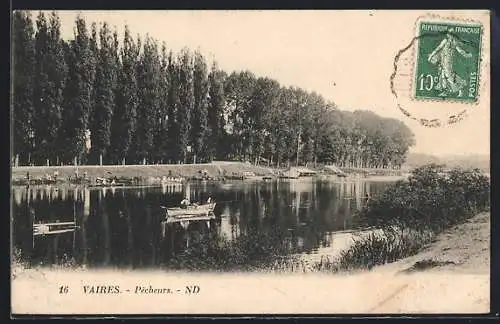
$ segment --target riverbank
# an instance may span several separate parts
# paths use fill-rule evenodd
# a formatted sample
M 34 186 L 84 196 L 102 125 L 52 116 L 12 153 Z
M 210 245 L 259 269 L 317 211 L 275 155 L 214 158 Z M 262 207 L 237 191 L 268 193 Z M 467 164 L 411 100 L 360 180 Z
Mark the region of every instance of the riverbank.
M 211 163 L 195 164 L 173 164 L 151 165 L 106 165 L 98 166 L 94 165 L 76 166 L 25 166 L 12 168 L 12 183 L 23 185 L 29 172 L 30 179 L 39 179 L 42 184 L 48 175 L 53 183 L 55 180 L 53 176 L 57 172 L 57 180 L 54 184 L 61 184 L 68 183 L 70 178 L 74 179 L 76 174 L 81 178 L 84 174 L 91 183 L 95 183 L 96 178 L 116 178 L 135 183 L 145 183 L 158 180 L 164 177 L 175 177 L 187 179 L 195 179 L 199 178 L 219 180 L 236 178 L 241 180 L 244 173 L 254 174 L 258 180 L 265 176 L 276 177 L 280 170 L 272 167 L 257 166 L 249 163 L 225 161 L 215 161 Z M 320 179 L 333 179 L 340 182 L 344 182 L 364 180 L 375 182 L 380 181 L 393 181 L 406 179 L 407 175 L 402 174 L 396 175 L 390 172 L 385 175 L 383 170 L 375 174 L 369 174 L 353 169 L 349 169 L 345 178 L 323 173 L 321 167 L 312 170 L 318 172 Z
M 490 213 L 480 213 L 461 224 L 453 227 L 440 234 L 428 245 L 415 255 L 382 265 L 374 266 L 371 271 L 381 270 L 395 272 L 441 271 L 445 270 L 460 273 L 472 273 L 489 274 L 490 268 Z M 318 270 L 317 266 L 321 263 L 331 263 L 340 252 L 349 248 L 353 243 L 354 238 L 360 239 L 374 233 L 381 233 L 381 231 L 369 230 L 360 232 L 353 231 L 334 233 L 332 239 L 331 247 L 321 248 L 314 253 L 297 255 L 298 261 L 297 272 L 308 272 Z
M 240 162 L 211 162 L 213 163 L 195 164 L 173 164 L 151 165 L 109 165 L 97 166 L 93 165 L 77 166 L 31 166 L 16 167 L 12 168 L 12 181 L 24 179 L 29 171 L 30 178 L 36 179 L 44 177 L 47 175 L 53 175 L 57 170 L 59 179 L 66 180 L 70 177 L 74 177 L 76 169 L 81 177 L 85 172 L 88 178 L 93 179 L 100 177 L 108 177 L 113 176 L 126 178 L 130 179 L 135 178 L 146 179 L 167 176 L 190 178 L 198 177 L 202 175 L 211 178 L 218 178 L 235 174 L 239 174 L 249 171 L 262 176 L 275 173 L 273 169 Z
M 483 212 L 465 221 L 465 223 L 457 225 L 437 236 L 436 240 L 416 255 L 388 264 L 376 267 L 372 270 L 376 271 L 381 269 L 400 273 L 423 272 L 441 272 L 443 271 L 457 273 L 482 274 L 490 274 L 490 212 Z

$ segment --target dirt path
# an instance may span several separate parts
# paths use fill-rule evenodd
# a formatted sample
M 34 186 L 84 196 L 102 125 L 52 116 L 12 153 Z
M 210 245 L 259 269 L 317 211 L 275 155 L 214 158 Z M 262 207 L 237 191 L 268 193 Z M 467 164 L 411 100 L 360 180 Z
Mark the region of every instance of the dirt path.
M 418 271 L 449 271 L 457 273 L 482 274 L 489 274 L 490 270 L 490 213 L 480 213 L 463 224 L 458 225 L 446 231 L 438 236 L 437 240 L 418 254 L 387 265 L 381 266 L 381 268 L 407 272 Z
M 382 298 L 368 311 L 373 313 L 386 312 L 398 313 L 403 312 L 414 313 L 418 312 L 433 313 L 437 312 L 476 313 L 488 313 L 490 306 L 490 213 L 480 213 L 465 223 L 457 226 L 441 234 L 437 240 L 420 253 L 414 256 L 389 264 L 377 267 L 370 271 L 373 275 L 392 273 L 391 284 L 398 283 L 396 287 L 389 290 L 385 293 L 386 298 Z

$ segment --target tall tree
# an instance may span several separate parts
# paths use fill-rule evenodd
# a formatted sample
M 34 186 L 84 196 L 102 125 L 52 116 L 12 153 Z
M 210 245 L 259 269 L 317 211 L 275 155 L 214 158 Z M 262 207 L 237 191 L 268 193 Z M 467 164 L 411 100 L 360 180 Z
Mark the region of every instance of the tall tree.
M 91 71 L 92 75 L 93 85 L 91 93 L 92 93 L 91 98 L 91 107 L 90 116 L 92 117 L 93 115 L 96 101 L 95 96 L 96 98 L 96 91 L 97 87 L 95 85 L 96 76 L 97 72 L 97 66 L 99 62 L 99 57 L 98 34 L 98 30 L 97 25 L 94 21 L 91 25 L 91 29 L 90 44 L 89 44 L 91 52 L 91 59 L 95 68 Z
M 123 139 L 122 134 L 123 116 L 125 107 L 124 106 L 124 95 L 122 91 L 123 69 L 120 51 L 117 31 L 113 31 L 113 49 L 112 51 L 115 63 L 116 82 L 114 84 L 114 90 L 113 88 L 115 102 L 111 124 L 109 159 L 113 164 L 118 164 L 123 161 L 123 155 L 121 151 L 121 143 Z
M 191 123 L 191 119 L 195 102 L 194 95 L 193 72 L 193 64 L 190 51 L 185 47 L 178 56 L 179 64 L 178 78 L 179 82 L 179 107 L 177 111 L 177 119 L 179 130 L 179 145 L 181 158 L 183 159 L 186 164 L 189 151 L 188 146 L 192 148 L 192 144 L 190 141 Z
M 367 111 L 343 112 L 319 95 L 296 87 L 281 87 L 276 80 L 264 77 L 257 78 L 249 71 L 232 72 L 229 76 L 214 63 L 209 74 L 205 59 L 199 51 L 192 54 L 186 47 L 178 54 L 168 53 L 164 43 L 159 55 L 157 42 L 148 36 L 143 47 L 139 36 L 134 43 L 126 25 L 122 49 L 119 50 L 117 33 L 111 33 L 106 23 L 98 31 L 94 23 L 89 36 L 84 20 L 77 16 L 74 37 L 67 42 L 61 41 L 59 17 L 54 12 L 47 18 L 42 12 L 37 16 L 35 40 L 28 12 L 15 12 L 13 23 L 14 154 L 19 154 L 22 163 L 28 162 L 32 156 L 36 163 L 70 161 L 75 158 L 86 164 L 86 131 L 90 127 L 92 144 L 92 163 L 98 162 L 100 154 L 106 160 L 115 163 L 124 161 L 141 162 L 145 159 L 150 163 L 190 161 L 195 153 L 199 162 L 216 158 L 258 161 L 264 158 L 271 162 L 290 164 L 295 163 L 322 162 L 354 167 L 401 167 L 409 149 L 415 142 L 413 133 L 402 122 L 382 117 Z
M 13 55 L 12 59 L 13 63 L 13 121 L 14 125 L 13 134 L 13 154 L 18 156 L 19 164 L 29 164 L 33 153 L 34 141 L 33 96 L 35 60 L 34 37 L 34 30 L 30 12 L 21 11 L 15 11 L 13 17 Z
M 138 101 L 137 68 L 137 62 L 139 55 L 140 45 L 140 41 L 134 42 L 128 26 L 125 26 L 123 45 L 121 52 L 121 63 L 118 68 L 118 73 L 116 99 L 116 105 L 113 117 L 114 122 L 112 126 L 112 145 L 114 149 L 114 162 L 126 162 L 131 146 L 135 132 Z
M 111 129 L 111 124 L 115 103 L 116 64 L 115 51 L 113 39 L 111 32 L 107 23 L 104 23 L 101 27 L 99 32 L 100 46 L 98 53 L 98 62 L 96 72 L 95 89 L 95 103 L 91 131 L 91 141 L 92 145 L 91 150 L 92 158 L 96 163 L 100 162 L 101 158 L 105 161 L 107 157 L 108 149 L 110 145 Z
M 207 147 L 207 151 L 211 159 L 216 158 L 220 159 L 225 157 L 227 151 L 224 144 L 227 135 L 224 128 L 225 122 L 224 107 L 225 103 L 224 90 L 224 85 L 225 73 L 219 69 L 216 62 L 213 62 L 212 68 L 208 77 L 209 87 L 208 109 L 207 120 L 209 128 L 209 138 Z
M 250 108 L 250 103 L 256 80 L 254 74 L 249 71 L 243 71 L 238 73 L 234 72 L 227 77 L 225 81 L 224 89 L 226 101 L 225 113 L 229 116 L 229 120 L 226 124 L 226 132 L 228 132 L 228 143 L 231 147 L 232 158 L 241 159 L 247 159 L 248 157 L 251 140 L 251 124 L 246 119 Z
M 35 47 L 35 75 L 34 98 L 35 105 L 34 120 L 36 120 L 35 127 L 35 135 L 36 155 L 39 163 L 44 163 L 45 159 L 51 160 L 53 164 L 58 162 L 58 156 L 63 149 L 58 147 L 58 134 L 62 119 L 63 99 L 63 90 L 65 86 L 67 67 L 65 61 L 63 44 L 60 33 L 60 20 L 56 12 L 52 12 L 49 17 L 49 23 L 44 14 L 40 13 L 37 18 L 37 29 Z
M 78 121 L 73 104 L 74 100 L 78 95 L 78 80 L 76 76 L 76 70 L 75 66 L 77 61 L 75 50 L 75 40 L 69 40 L 63 44 L 65 60 L 68 70 L 66 77 L 65 87 L 63 91 L 63 103 L 65 108 L 62 113 L 62 124 L 59 130 L 58 137 L 58 146 L 68 148 L 63 152 L 61 152 L 60 160 L 65 163 L 74 161 L 77 146 L 74 142 L 77 132 L 77 127 L 74 127 L 75 119 Z M 86 161 L 80 161 L 83 163 Z
M 84 159 L 86 152 L 86 132 L 89 126 L 89 120 L 92 107 L 92 96 L 94 77 L 95 63 L 92 57 L 92 53 L 90 45 L 90 39 L 85 20 L 80 16 L 78 16 L 75 23 L 74 40 L 68 44 L 66 54 L 66 59 L 69 69 L 65 94 L 65 110 L 63 116 L 64 121 L 61 133 L 66 151 L 65 157 L 66 162 L 69 162 L 76 158 L 80 164 Z
M 169 148 L 167 157 L 170 162 L 175 163 L 184 158 L 182 153 L 181 144 L 179 116 L 180 104 L 180 100 L 179 96 L 180 92 L 179 69 L 179 64 L 175 59 L 172 52 L 169 52 L 167 69 L 168 81 L 167 106 L 168 119 L 167 126 L 167 135 L 168 133 L 167 143 Z
M 170 116 L 169 115 L 168 103 L 169 83 L 169 75 L 168 71 L 169 65 L 169 60 L 167 52 L 166 44 L 162 42 L 161 57 L 161 64 L 159 74 L 159 89 L 158 93 L 159 97 L 158 125 L 154 139 L 154 151 L 156 160 L 164 164 L 169 157 L 169 147 L 168 124 Z
M 245 119 L 249 121 L 249 128 L 248 133 L 251 139 L 250 144 L 250 150 L 252 158 L 257 162 L 259 161 L 266 148 L 266 142 L 270 143 L 270 136 L 273 126 L 270 122 L 273 110 L 274 111 L 278 103 L 278 96 L 280 88 L 279 84 L 277 81 L 267 78 L 258 78 L 255 84 L 254 90 L 252 94 L 248 110 L 246 112 Z
M 136 152 L 136 157 L 139 162 L 153 158 L 154 135 L 158 125 L 159 97 L 159 79 L 160 63 L 157 42 L 148 36 L 144 43 L 143 52 L 139 60 L 138 69 L 138 89 L 139 103 L 137 115 Z
M 207 145 L 207 140 L 209 136 L 208 120 L 208 74 L 206 61 L 200 52 L 196 51 L 194 55 L 193 87 L 194 95 L 194 103 L 193 112 L 191 120 L 192 121 L 191 136 L 191 142 L 193 145 L 193 149 L 194 153 L 199 160 L 204 162 L 208 158 Z

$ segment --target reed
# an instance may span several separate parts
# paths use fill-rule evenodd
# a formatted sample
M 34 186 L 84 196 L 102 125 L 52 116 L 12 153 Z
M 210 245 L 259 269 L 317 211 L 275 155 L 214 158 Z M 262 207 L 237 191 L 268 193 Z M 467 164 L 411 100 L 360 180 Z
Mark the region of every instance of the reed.
M 429 244 L 441 233 L 452 226 L 462 223 L 482 211 L 489 209 L 490 201 L 490 188 L 489 179 L 478 170 L 465 170 L 455 169 L 445 173 L 442 166 L 436 165 L 428 165 L 414 170 L 407 181 L 399 181 L 385 191 L 380 196 L 369 202 L 365 208 L 357 216 L 364 221 L 366 226 L 376 227 L 381 230 L 363 236 L 359 235 L 354 238 L 354 242 L 348 249 L 341 251 L 340 256 L 319 261 L 313 268 L 319 271 L 348 271 L 362 269 L 370 269 L 374 266 L 389 263 L 416 254 Z

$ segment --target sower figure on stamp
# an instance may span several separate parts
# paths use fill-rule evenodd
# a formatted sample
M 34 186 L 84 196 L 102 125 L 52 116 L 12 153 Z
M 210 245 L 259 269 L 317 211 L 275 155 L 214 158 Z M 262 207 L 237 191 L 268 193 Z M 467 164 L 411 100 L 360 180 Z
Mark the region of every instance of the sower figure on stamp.
M 449 29 L 446 34 L 445 38 L 440 43 L 428 56 L 428 61 L 433 64 L 437 64 L 439 71 L 439 81 L 436 85 L 436 90 L 444 90 L 439 96 L 445 96 L 449 93 L 458 93 L 458 97 L 462 97 L 462 90 L 468 82 L 454 72 L 453 67 L 455 50 L 461 55 L 466 58 L 471 58 L 472 54 L 465 51 L 459 46 L 460 40 L 452 33 L 454 29 Z

